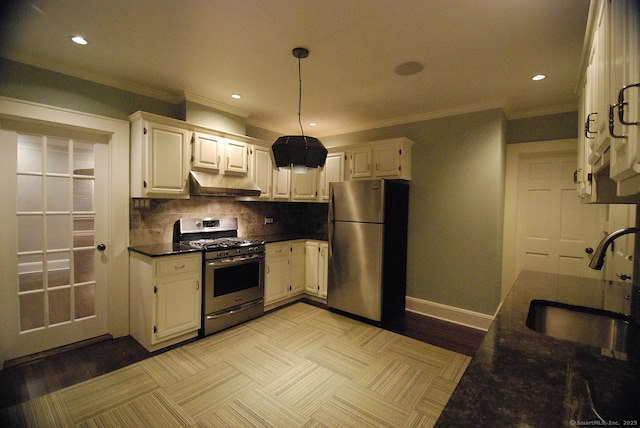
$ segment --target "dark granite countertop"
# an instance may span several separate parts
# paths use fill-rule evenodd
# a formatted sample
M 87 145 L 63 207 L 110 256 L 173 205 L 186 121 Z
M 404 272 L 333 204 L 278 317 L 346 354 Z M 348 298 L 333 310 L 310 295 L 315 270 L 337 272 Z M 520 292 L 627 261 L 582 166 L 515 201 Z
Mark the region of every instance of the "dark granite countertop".
M 166 256 L 196 252 L 202 251 L 198 249 L 182 247 L 171 243 L 161 243 L 159 244 L 150 244 L 146 245 L 130 246 L 128 250 L 150 257 L 157 257 Z M 291 240 L 303 239 L 314 240 L 326 240 L 327 236 L 319 235 L 285 234 L 278 234 L 276 235 L 248 236 L 248 238 L 264 241 L 265 243 L 280 242 Z
M 303 239 L 310 240 L 314 240 L 327 241 L 327 235 L 320 235 L 298 234 L 274 234 L 270 235 L 250 236 L 249 238 L 260 240 L 264 241 L 266 243 L 270 243 L 286 241 Z
M 619 312 L 629 312 L 632 305 L 638 308 L 640 297 L 640 288 L 627 283 L 603 281 L 570 276 L 522 271 L 479 348 L 436 424 L 437 427 L 565 427 L 585 425 L 605 425 L 640 426 L 640 370 L 635 352 L 627 357 L 634 363 L 607 356 L 600 348 L 554 338 L 530 330 L 525 324 L 531 300 L 542 299 Z M 606 423 L 602 422 L 590 407 L 585 379 L 587 381 L 594 406 Z
M 168 256 L 172 255 L 192 253 L 197 252 L 202 252 L 198 249 L 190 248 L 183 247 L 169 243 L 162 243 L 158 244 L 153 244 L 133 246 L 129 247 L 129 250 L 146 256 L 153 257 Z

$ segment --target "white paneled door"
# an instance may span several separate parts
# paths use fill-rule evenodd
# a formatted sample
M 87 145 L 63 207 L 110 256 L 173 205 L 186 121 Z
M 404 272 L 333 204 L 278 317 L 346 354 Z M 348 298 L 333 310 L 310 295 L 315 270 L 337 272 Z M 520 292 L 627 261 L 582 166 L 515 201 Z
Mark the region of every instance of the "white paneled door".
M 14 282 L 2 285 L 10 288 L 3 306 L 6 347 L 10 355 L 26 355 L 94 337 L 107 333 L 108 265 L 107 247 L 109 190 L 109 150 L 106 144 L 65 137 L 38 134 L 16 133 L 11 148 L 5 147 L 15 160 L 12 183 L 13 191 L 5 189 L 9 194 L 14 193 L 15 205 L 15 217 L 8 222 L 14 223 L 15 266 Z
M 521 158 L 518 170 L 517 249 L 517 273 L 522 269 L 595 278 L 601 277 L 602 273 L 588 268 L 589 254 L 584 250 L 590 247 L 595 249 L 602 236 L 602 223 L 598 216 L 597 205 L 582 204 L 577 195 L 573 177 L 576 166 L 576 154 L 555 155 L 536 155 Z

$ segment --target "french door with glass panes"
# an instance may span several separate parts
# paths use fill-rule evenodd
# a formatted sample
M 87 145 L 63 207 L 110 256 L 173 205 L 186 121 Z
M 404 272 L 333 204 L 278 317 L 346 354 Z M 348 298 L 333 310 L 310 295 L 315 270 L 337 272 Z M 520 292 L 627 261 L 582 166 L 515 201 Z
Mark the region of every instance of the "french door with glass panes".
M 71 139 L 39 135 L 18 134 L 16 156 L 16 181 L 17 281 L 14 298 L 17 303 L 8 323 L 2 328 L 13 328 L 15 335 L 10 342 L 20 350 L 13 349 L 11 353 L 24 355 L 95 337 L 107 333 L 107 289 L 108 279 L 106 245 L 105 239 L 108 235 L 106 214 L 108 205 L 108 145 Z

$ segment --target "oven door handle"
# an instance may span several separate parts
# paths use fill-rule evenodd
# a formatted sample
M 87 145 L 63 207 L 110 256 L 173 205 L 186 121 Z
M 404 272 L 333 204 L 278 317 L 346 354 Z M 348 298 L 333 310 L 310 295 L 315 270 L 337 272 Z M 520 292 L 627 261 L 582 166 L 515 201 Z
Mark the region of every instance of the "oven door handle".
M 264 299 L 260 299 L 240 305 L 239 305 L 223 311 L 205 316 L 205 320 L 211 320 L 227 316 L 244 311 L 264 303 Z
M 208 262 L 208 266 L 215 267 L 236 264 L 241 264 L 252 260 L 259 259 L 264 259 L 264 254 L 252 254 L 252 255 L 233 257 L 226 258 L 214 260 Z

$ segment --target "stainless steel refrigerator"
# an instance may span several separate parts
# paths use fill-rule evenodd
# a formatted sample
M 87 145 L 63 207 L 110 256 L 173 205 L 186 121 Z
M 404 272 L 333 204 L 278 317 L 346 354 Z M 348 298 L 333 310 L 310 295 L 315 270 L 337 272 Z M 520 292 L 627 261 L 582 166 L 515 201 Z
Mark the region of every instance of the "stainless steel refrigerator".
M 331 183 L 328 219 L 329 247 L 327 302 L 330 310 L 347 314 L 380 324 L 394 317 L 404 314 L 405 305 L 409 183 L 403 180 L 374 179 L 368 180 Z

